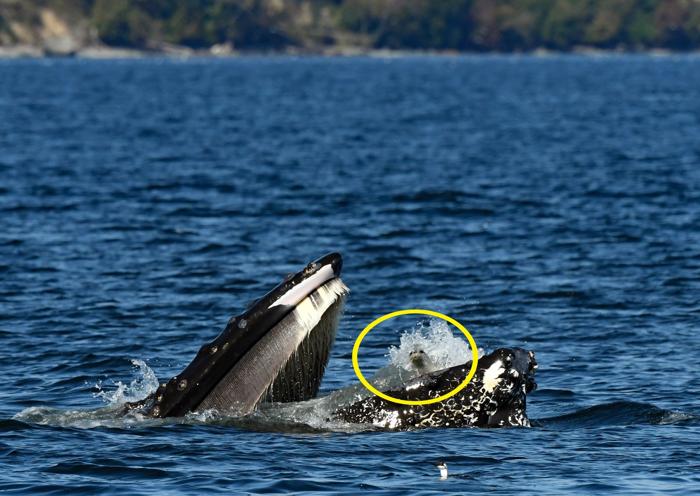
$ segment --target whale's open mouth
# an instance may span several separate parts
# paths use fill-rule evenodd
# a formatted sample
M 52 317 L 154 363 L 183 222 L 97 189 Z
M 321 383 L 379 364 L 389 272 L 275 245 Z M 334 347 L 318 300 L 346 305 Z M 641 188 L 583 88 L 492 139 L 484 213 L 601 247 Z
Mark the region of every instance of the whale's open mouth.
M 276 287 L 249 307 L 244 313 L 231 319 L 218 337 L 201 348 L 192 362 L 179 374 L 163 385 L 140 405 L 146 414 L 158 417 L 180 416 L 189 412 L 213 409 L 224 413 L 247 414 L 263 401 L 285 402 L 306 400 L 315 396 L 319 388 L 335 337 L 338 322 L 348 290 L 339 277 L 343 261 L 339 254 L 331 253 L 311 263 L 301 271 L 288 277 Z

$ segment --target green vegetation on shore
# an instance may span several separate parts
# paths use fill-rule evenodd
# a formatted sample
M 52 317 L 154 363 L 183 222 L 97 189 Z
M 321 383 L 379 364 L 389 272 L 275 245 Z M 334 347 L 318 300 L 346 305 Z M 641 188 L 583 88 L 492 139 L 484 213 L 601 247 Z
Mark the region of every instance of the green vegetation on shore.
M 694 0 L 0 0 L 0 45 L 24 44 L 46 46 L 58 39 L 70 38 L 66 46 L 82 47 L 97 44 L 140 49 L 157 49 L 167 43 L 201 50 L 215 45 L 254 50 L 276 50 L 290 48 L 317 50 L 332 48 L 483 51 L 527 51 L 541 48 L 566 51 L 580 47 L 635 50 L 653 49 L 694 50 L 700 48 L 700 1 Z

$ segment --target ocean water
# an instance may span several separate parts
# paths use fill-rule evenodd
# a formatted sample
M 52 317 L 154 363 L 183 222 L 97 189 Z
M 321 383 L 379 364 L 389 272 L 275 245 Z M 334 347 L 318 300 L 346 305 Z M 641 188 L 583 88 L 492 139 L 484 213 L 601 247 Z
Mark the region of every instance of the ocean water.
M 473 57 L 332 59 L 279 57 L 230 60 L 158 60 L 108 61 L 51 60 L 0 61 L 0 490 L 11 494 L 354 493 L 365 489 L 378 494 L 492 493 L 497 494 L 687 494 L 700 492 L 700 92 L 700 57 Z M 539 389 L 527 397 L 533 428 L 426 430 L 396 433 L 333 428 L 314 423 L 314 403 L 294 422 L 197 417 L 176 421 L 126 421 L 115 413 L 115 405 L 143 396 L 186 365 L 202 343 L 219 333 L 229 318 L 308 261 L 334 249 L 345 255 L 343 279 L 351 291 L 323 386 L 323 395 L 358 383 L 351 366 L 351 346 L 361 329 L 379 315 L 401 308 L 428 308 L 451 315 L 469 328 L 479 347 L 521 346 L 537 352 Z M 398 337 L 417 322 L 406 321 L 387 332 L 372 332 L 365 342 L 368 368 L 380 369 L 400 353 Z M 441 481 L 434 463 L 446 460 L 451 476 Z

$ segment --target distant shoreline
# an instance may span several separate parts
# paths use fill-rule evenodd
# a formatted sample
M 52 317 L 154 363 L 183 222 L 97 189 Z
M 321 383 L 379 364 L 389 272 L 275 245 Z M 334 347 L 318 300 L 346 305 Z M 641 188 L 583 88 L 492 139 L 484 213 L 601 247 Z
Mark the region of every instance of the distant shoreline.
M 321 49 L 313 49 L 293 47 L 280 50 L 249 49 L 241 50 L 226 49 L 218 50 L 214 47 L 207 49 L 192 49 L 188 47 L 171 45 L 161 49 L 139 49 L 105 46 L 89 46 L 69 52 L 57 52 L 41 47 L 30 45 L 17 45 L 13 46 L 0 46 L 0 59 L 66 58 L 89 59 L 131 59 L 164 58 L 182 59 L 193 58 L 218 58 L 223 59 L 268 56 L 352 57 L 356 56 L 384 58 L 422 56 L 449 57 L 489 55 L 498 56 L 520 56 L 541 57 L 567 55 L 600 56 L 633 55 L 664 56 L 700 56 L 700 50 L 688 51 L 677 51 L 662 49 L 629 50 L 625 49 L 603 49 L 582 46 L 567 50 L 555 50 L 540 48 L 529 51 L 467 51 L 445 50 L 404 50 L 357 47 L 343 47 L 333 46 Z
M 554 54 L 582 54 L 586 55 L 631 54 L 669 55 L 698 53 L 700 49 L 700 0 L 687 1 L 633 0 L 623 2 L 558 0 L 544 2 L 479 0 L 400 2 L 396 0 L 259 0 L 248 2 L 213 0 L 193 2 L 164 1 L 160 2 L 95 0 L 0 0 L 0 58 L 74 57 L 91 59 L 223 57 L 274 55 L 309 56 L 448 56 L 474 54 L 519 54 L 539 56 Z

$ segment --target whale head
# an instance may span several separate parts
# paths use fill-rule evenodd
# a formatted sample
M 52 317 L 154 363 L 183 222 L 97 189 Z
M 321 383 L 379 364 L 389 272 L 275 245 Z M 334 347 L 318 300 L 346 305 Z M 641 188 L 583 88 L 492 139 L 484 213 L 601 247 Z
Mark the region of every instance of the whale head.
M 526 412 L 526 395 L 536 387 L 535 379 L 536 363 L 534 352 L 518 348 L 499 348 L 479 359 L 475 374 L 467 386 L 450 398 L 437 403 L 407 406 L 376 396 L 369 397 L 335 411 L 333 417 L 351 423 L 367 423 L 381 429 L 402 430 L 426 427 L 485 427 L 530 426 Z M 461 384 L 471 367 L 472 361 L 464 364 L 421 375 L 405 383 L 401 388 L 385 392 L 392 397 L 405 400 L 422 400 L 436 398 L 452 391 Z
M 340 279 L 342 259 L 339 253 L 331 253 L 310 263 L 303 270 L 288 276 L 268 293 L 256 301 L 243 313 L 231 318 L 222 332 L 212 341 L 202 346 L 192 362 L 181 372 L 159 387 L 157 391 L 139 405 L 145 414 L 156 417 L 181 416 L 193 411 L 216 410 L 224 413 L 247 414 L 264 401 L 286 402 L 307 400 L 316 395 L 328 361 L 339 319 L 348 290 Z

